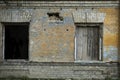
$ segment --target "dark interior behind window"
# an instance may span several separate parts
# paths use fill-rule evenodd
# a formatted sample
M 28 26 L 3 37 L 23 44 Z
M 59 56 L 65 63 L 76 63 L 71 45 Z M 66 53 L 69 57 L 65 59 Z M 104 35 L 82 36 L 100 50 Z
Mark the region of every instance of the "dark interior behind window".
M 5 39 L 4 40 L 4 58 L 7 59 L 28 59 L 28 50 L 29 36 L 29 24 L 21 23 L 8 23 L 4 24 L 4 32 L 5 30 L 4 35 Z

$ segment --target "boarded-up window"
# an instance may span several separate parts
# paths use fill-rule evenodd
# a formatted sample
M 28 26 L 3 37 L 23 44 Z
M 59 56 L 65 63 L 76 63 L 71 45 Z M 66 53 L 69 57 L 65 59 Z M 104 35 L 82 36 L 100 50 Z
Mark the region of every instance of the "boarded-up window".
M 76 29 L 76 60 L 85 60 L 83 61 L 90 60 L 99 60 L 99 42 L 100 38 L 99 40 L 99 33 L 100 35 L 99 30 L 99 26 L 94 26 L 90 27 L 92 26 L 88 26 L 80 27 L 82 26 L 77 26 Z

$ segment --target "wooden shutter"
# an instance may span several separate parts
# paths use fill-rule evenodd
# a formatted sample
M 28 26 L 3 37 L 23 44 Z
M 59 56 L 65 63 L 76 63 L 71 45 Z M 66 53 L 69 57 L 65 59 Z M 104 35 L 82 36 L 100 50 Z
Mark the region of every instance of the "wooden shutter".
M 86 26 L 88 27 L 82 27 L 78 26 L 77 28 L 76 26 L 76 51 L 77 55 L 76 53 L 76 59 L 79 60 L 99 60 L 99 27 L 95 26 L 96 27 L 92 27 Z

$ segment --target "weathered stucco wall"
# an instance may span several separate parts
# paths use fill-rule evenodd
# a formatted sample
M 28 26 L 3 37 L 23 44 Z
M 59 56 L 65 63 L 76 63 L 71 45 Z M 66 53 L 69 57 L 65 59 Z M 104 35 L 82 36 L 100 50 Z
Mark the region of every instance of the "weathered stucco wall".
M 118 52 L 119 47 L 118 49 L 119 45 L 119 36 L 118 38 L 119 34 L 119 8 L 103 8 L 98 10 L 101 10 L 99 11 L 106 13 L 106 16 L 104 22 L 104 26 L 103 31 L 104 29 L 103 42 L 103 50 L 104 48 L 103 56 L 105 61 L 117 61 L 117 59 L 120 59 L 120 57 L 118 55 L 119 50 Z
M 99 13 L 100 12 L 105 14 L 105 16 L 103 24 L 104 24 L 103 29 L 104 34 L 103 35 L 103 60 L 106 61 L 117 61 L 118 59 L 118 30 L 119 26 L 118 17 L 119 16 L 118 13 L 119 8 L 99 8 L 89 9 L 91 8 L 82 9 L 78 8 L 78 9 L 62 9 L 58 8 L 52 9 L 45 8 L 47 9 L 1 9 L 0 13 L 1 17 L 1 19 L 0 17 L 1 22 L 30 22 L 30 26 L 29 33 L 30 33 L 29 40 L 30 38 L 29 47 L 29 57 L 30 61 L 47 62 L 73 62 L 74 60 L 74 46 L 75 28 L 74 21 L 73 12 L 78 11 L 82 11 L 80 10 L 87 12 L 95 12 Z M 59 12 L 62 17 L 63 17 L 63 21 L 59 22 L 50 22 L 47 14 L 49 12 Z M 2 43 L 2 30 L 0 34 L 1 35 L 0 40 L 1 41 L 0 43 Z M 1 58 L 3 58 L 2 55 L 4 53 L 1 53 Z M 1 49 L 0 51 L 2 51 L 3 46 Z M 1 26 L 0 29 L 2 29 Z M 92 21 L 91 23 L 93 23 Z M 0 45 L 2 46 L 2 44 Z
M 74 30 L 74 23 L 72 17 L 71 13 L 70 15 L 70 10 L 64 9 L 62 11 L 59 9 L 51 9 L 53 10 L 45 9 L 35 9 L 33 13 L 33 20 L 31 22 L 30 33 L 31 45 L 30 43 L 31 49 L 30 47 L 31 53 L 30 60 L 33 61 L 51 62 L 55 62 L 55 61 L 59 62 L 74 61 Z M 62 22 L 50 22 L 47 13 L 50 12 L 59 12 L 62 17 L 64 18 Z M 68 28 L 68 32 L 67 30 Z

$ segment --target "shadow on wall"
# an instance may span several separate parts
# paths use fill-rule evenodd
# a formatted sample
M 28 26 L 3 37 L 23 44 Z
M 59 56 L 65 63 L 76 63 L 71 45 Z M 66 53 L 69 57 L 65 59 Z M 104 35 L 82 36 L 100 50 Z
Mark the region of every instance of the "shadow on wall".
M 119 21 L 118 19 L 119 23 L 119 26 L 118 31 L 119 29 L 118 34 L 118 54 L 119 52 L 118 58 L 119 62 L 118 60 L 119 64 L 118 62 L 118 75 L 120 79 L 120 0 L 119 2 L 119 16 L 118 14 L 119 18 Z

